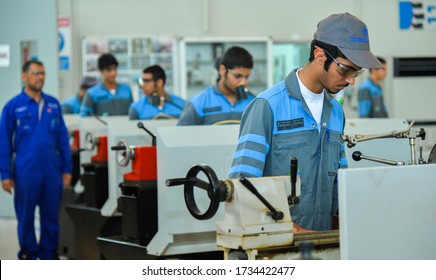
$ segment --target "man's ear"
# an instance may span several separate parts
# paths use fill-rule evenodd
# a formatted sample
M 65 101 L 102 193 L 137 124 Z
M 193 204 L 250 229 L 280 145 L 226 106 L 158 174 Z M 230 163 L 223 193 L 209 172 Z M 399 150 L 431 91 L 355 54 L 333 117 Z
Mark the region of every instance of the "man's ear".
M 158 88 L 163 88 L 164 86 L 164 84 L 163 79 L 158 79 L 156 82 Z
M 319 48 L 315 48 L 314 53 L 315 61 L 319 64 L 325 63 L 324 62 L 324 56 L 325 58 L 324 52 L 323 50 Z
M 227 71 L 226 67 L 222 64 L 219 66 L 219 74 L 220 76 L 224 76 L 225 75 Z

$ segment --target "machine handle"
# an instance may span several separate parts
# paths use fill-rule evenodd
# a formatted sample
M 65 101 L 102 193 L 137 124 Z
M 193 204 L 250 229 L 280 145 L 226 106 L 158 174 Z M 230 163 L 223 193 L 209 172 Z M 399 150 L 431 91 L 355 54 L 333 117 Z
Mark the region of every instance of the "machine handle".
M 152 146 L 156 146 L 156 136 L 150 131 L 146 128 L 142 122 L 138 122 L 137 125 L 138 128 L 141 128 L 147 132 L 152 138 Z
M 106 126 L 108 125 L 106 121 L 104 121 L 101 117 L 96 114 L 92 114 L 92 116 Z
M 364 159 L 372 161 L 389 165 L 399 166 L 403 166 L 406 164 L 402 161 L 396 161 L 378 158 L 367 156 L 363 155 L 360 151 L 355 151 L 354 153 L 353 151 L 352 157 L 355 161 L 359 161 L 362 159 Z
M 241 176 L 239 179 L 240 182 L 251 192 L 267 207 L 270 212 L 271 217 L 276 221 L 281 220 L 285 217 L 284 216 L 283 212 L 279 211 L 278 211 L 261 195 L 254 186 L 245 176 Z
M 183 185 L 191 182 L 192 178 L 174 178 L 172 179 L 167 179 L 165 182 L 166 186 L 170 187 L 174 186 Z
M 421 137 L 421 140 L 425 140 L 426 134 L 426 132 L 424 128 L 420 128 L 420 130 L 417 134 L 417 137 Z
M 112 149 L 110 150 L 117 151 L 125 150 L 128 148 L 125 146 L 114 146 L 110 148 Z
M 290 170 L 291 190 L 291 194 L 288 198 L 288 201 L 289 205 L 294 205 L 298 204 L 300 200 L 298 196 L 296 194 L 296 186 L 298 167 L 298 162 L 297 158 L 293 157 L 292 156 L 290 163 Z

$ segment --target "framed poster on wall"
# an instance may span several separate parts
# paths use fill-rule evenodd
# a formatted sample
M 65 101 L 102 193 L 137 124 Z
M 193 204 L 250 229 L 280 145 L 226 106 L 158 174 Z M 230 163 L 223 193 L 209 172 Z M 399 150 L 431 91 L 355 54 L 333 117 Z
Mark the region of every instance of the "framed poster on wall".
M 82 74 L 97 77 L 95 78 L 100 79 L 100 75 L 98 67 L 98 58 L 105 53 L 112 53 L 116 58 L 119 64 L 118 69 L 117 81 L 130 84 L 135 101 L 141 93 L 138 82 L 144 68 L 156 64 L 161 66 L 165 71 L 167 77 L 166 84 L 166 90 L 177 95 L 179 86 L 178 79 L 178 46 L 176 38 L 172 36 L 133 35 L 127 36 L 103 36 L 87 37 L 82 40 Z
M 180 39 L 180 72 L 181 96 L 187 100 L 201 91 L 207 86 L 215 83 L 218 76 L 218 72 L 215 65 L 218 58 L 229 48 L 233 46 L 239 46 L 245 48 L 253 56 L 254 66 L 250 76 L 249 85 L 250 91 L 256 95 L 265 90 L 272 85 L 272 63 L 271 59 L 272 45 L 272 40 L 267 37 L 241 37 L 233 38 L 211 37 L 188 37 Z

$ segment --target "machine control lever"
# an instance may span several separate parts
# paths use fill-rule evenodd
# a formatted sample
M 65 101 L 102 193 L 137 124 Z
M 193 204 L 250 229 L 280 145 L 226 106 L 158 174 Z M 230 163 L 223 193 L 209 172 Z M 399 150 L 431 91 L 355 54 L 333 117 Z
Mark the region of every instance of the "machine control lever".
M 396 161 L 378 158 L 367 156 L 361 155 L 363 154 L 359 151 L 355 151 L 354 153 L 353 151 L 352 158 L 356 161 L 361 161 L 359 160 L 364 159 L 368 160 L 385 164 L 397 166 L 402 166 L 406 164 L 402 161 Z
M 106 126 L 108 125 L 106 121 L 104 121 L 101 117 L 96 114 L 92 114 L 93 117 Z
M 402 131 L 393 131 L 386 133 L 370 135 L 364 135 L 360 134 L 352 135 L 343 135 L 342 138 L 343 141 L 348 142 L 346 147 L 350 148 L 354 147 L 358 142 L 384 138 L 409 138 L 410 151 L 411 157 L 410 164 L 414 165 L 418 163 L 416 161 L 415 150 L 415 142 L 416 138 L 421 138 L 421 140 L 425 140 L 426 133 L 423 127 L 417 132 L 411 129 L 415 122 L 413 119 L 410 123 L 407 129 Z M 394 165 L 403 165 L 402 162 L 389 161 L 383 160 L 373 160 L 376 158 L 369 159 L 368 157 L 364 159 L 366 159 L 387 164 Z M 357 161 L 361 159 L 355 159 Z M 354 153 L 353 156 L 354 159 Z M 359 156 L 356 157 L 359 158 Z
M 285 217 L 284 216 L 283 212 L 279 211 L 278 211 L 261 195 L 253 185 L 245 176 L 241 176 L 239 179 L 240 182 L 251 192 L 267 207 L 270 212 L 271 217 L 276 221 L 281 220 Z
M 291 194 L 292 195 L 288 196 L 288 204 L 290 205 L 294 205 L 298 204 L 300 200 L 298 196 L 296 194 L 296 186 L 298 167 L 298 162 L 297 158 L 293 157 L 292 156 L 290 163 L 290 170 L 291 190 Z
M 426 164 L 426 162 L 423 157 L 423 148 L 421 145 L 419 148 L 419 154 L 420 156 L 418 160 L 418 164 Z
M 120 151 L 125 150 L 128 148 L 125 146 L 113 146 L 112 145 L 111 150 L 116 151 Z
M 137 127 L 146 131 L 152 138 L 152 146 L 156 146 L 156 136 L 150 131 L 146 128 L 142 122 L 138 122 L 137 125 Z
M 171 179 L 167 179 L 165 182 L 166 186 L 170 187 L 174 186 L 183 185 L 187 183 L 191 183 L 195 181 L 197 179 L 195 178 L 175 178 Z

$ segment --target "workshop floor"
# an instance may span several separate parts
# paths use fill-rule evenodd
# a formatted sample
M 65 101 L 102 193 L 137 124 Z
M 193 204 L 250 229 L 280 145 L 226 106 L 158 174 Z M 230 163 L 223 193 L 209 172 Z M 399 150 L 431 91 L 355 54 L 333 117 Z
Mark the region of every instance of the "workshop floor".
M 0 260 L 13 260 L 17 259 L 17 253 L 19 249 L 17 234 L 17 222 L 15 217 L 0 217 Z

